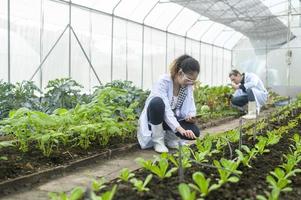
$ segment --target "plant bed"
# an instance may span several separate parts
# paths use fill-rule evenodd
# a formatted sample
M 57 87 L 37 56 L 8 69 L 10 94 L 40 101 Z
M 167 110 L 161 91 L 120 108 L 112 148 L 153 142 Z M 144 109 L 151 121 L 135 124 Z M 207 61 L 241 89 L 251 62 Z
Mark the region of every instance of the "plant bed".
M 266 181 L 266 176 L 283 162 L 283 155 L 289 152 L 289 146 L 294 143 L 291 139 L 296 132 L 300 135 L 300 111 L 297 115 L 284 115 L 285 119 L 280 120 L 279 123 L 273 122 L 272 126 L 263 127 L 264 133 L 260 134 L 265 137 L 269 131 L 279 131 L 281 136 L 280 140 L 266 147 L 271 152 L 260 153 L 250 161 L 251 168 L 245 167 L 241 163 L 237 169 L 242 172 L 238 179 L 235 183 L 226 182 L 217 189 L 212 191 L 206 199 L 256 199 L 256 196 L 270 190 Z M 200 171 L 206 176 L 204 177 L 211 179 L 211 184 L 216 183 L 219 178 L 220 178 L 216 168 L 209 166 L 215 160 L 219 160 L 223 157 L 227 159 L 229 154 L 227 146 L 224 146 L 224 151 L 218 154 L 213 154 L 204 165 L 194 164 L 193 162 L 191 167 L 184 170 L 184 181 L 180 179 L 176 172 L 173 173 L 171 177 L 161 178 L 154 174 L 152 176 L 152 180 L 145 186 L 150 190 L 145 192 L 139 192 L 133 188 L 133 184 L 131 182 L 119 182 L 119 178 L 114 180 L 108 184 L 108 188 L 112 188 L 112 186 L 117 184 L 117 191 L 114 196 L 114 199 L 182 199 L 179 193 L 178 187 L 180 183 L 193 183 L 192 176 L 195 172 Z M 280 194 L 286 197 L 285 199 L 299 199 L 295 197 L 301 192 L 300 183 L 291 187 L 296 191 L 294 192 Z M 147 170 L 143 169 L 139 169 L 134 172 L 136 179 L 144 181 L 151 173 Z M 243 144 L 251 148 L 259 144 L 249 137 L 248 141 L 246 135 Z M 238 143 L 234 143 L 231 148 L 238 149 Z M 293 178 L 293 183 L 301 179 L 297 176 Z M 175 167 L 171 162 L 167 171 L 173 167 Z M 291 122 L 295 122 L 299 122 L 293 126 Z M 109 191 L 106 189 L 100 192 Z M 104 193 L 96 193 L 100 195 Z M 300 164 L 296 167 L 300 167 Z
M 20 152 L 10 148 L 6 148 L 5 150 L 7 154 L 8 160 L 4 160 L 0 161 L 0 173 L 1 177 L 0 188 L 0 194 L 6 194 L 25 187 L 30 187 L 37 183 L 41 183 L 52 178 L 64 175 L 67 172 L 73 171 L 79 167 L 85 166 L 90 163 L 102 162 L 106 159 L 110 159 L 113 157 L 122 155 L 122 154 L 131 152 L 140 149 L 134 138 L 131 143 L 126 144 L 112 145 L 108 148 L 105 149 L 98 146 L 91 147 L 86 152 L 81 149 L 75 149 L 67 151 L 63 151 L 55 153 L 51 157 L 46 157 L 38 151 L 34 151 L 29 153 L 23 154 Z

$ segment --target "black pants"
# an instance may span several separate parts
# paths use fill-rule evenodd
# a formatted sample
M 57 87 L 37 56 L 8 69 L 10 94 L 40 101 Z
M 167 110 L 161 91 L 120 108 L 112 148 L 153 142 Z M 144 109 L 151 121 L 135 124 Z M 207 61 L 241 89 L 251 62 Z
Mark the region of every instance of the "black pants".
M 245 105 L 250 101 L 255 101 L 255 99 L 252 89 L 248 89 L 247 88 L 246 93 L 247 94 L 235 97 L 232 97 L 231 102 L 234 105 L 239 106 L 241 107 Z
M 163 123 L 163 129 L 166 130 L 171 130 L 171 129 L 166 123 L 164 120 L 165 109 L 165 105 L 163 101 L 160 97 L 154 97 L 150 102 L 148 106 L 147 111 L 148 120 L 151 124 L 156 125 Z M 198 127 L 195 124 L 184 121 L 186 120 L 182 120 L 178 122 L 185 130 L 189 130 L 193 131 L 194 135 L 197 137 L 199 137 L 200 133 L 200 131 Z M 179 138 L 187 140 L 193 140 L 190 138 L 186 138 L 188 137 L 184 136 L 178 132 L 175 133 Z M 149 129 L 151 130 L 151 128 L 149 125 Z

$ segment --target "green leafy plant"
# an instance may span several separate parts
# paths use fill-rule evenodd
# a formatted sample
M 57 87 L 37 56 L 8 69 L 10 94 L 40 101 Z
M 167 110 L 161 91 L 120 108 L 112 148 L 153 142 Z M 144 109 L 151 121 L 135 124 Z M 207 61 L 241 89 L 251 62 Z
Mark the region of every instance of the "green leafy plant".
M 183 169 L 191 167 L 191 163 L 190 156 L 191 158 L 190 148 L 187 146 L 182 146 L 181 151 L 181 155 L 182 157 L 181 162 Z M 178 168 L 179 166 L 179 151 L 177 151 L 177 152 L 173 154 L 163 153 L 159 156 L 162 158 L 165 158 L 172 162 L 172 164 Z M 159 159 L 161 159 L 160 158 L 156 158 Z
M 195 200 L 196 198 L 196 193 L 193 191 L 191 191 L 188 185 L 184 183 L 181 183 L 180 185 L 179 183 L 178 190 L 182 199 L 183 200 Z
M 242 148 L 245 152 L 245 154 L 239 150 L 237 149 L 235 150 L 236 154 L 237 152 L 238 158 L 243 164 L 243 165 L 248 167 L 251 168 L 250 164 L 249 164 L 252 159 L 256 157 L 256 154 L 259 152 L 254 148 L 253 148 L 250 150 L 248 146 L 244 145 L 242 145 Z
M 96 191 L 95 192 L 99 191 L 107 186 L 105 186 L 105 182 L 106 182 L 104 177 L 101 178 L 97 180 L 96 179 L 92 181 L 91 186 L 92 191 Z
M 211 191 L 216 189 L 219 188 L 219 185 L 217 184 L 210 185 L 210 183 L 211 179 L 209 178 L 206 179 L 203 173 L 199 172 L 195 172 L 193 175 L 193 181 L 197 184 L 189 184 L 190 187 L 199 192 L 201 197 L 206 197 Z
M 136 175 L 135 174 L 130 172 L 131 171 L 127 168 L 123 168 L 120 173 L 119 178 L 121 180 L 125 182 L 127 182 L 132 178 Z
M 266 153 L 271 151 L 268 149 L 266 149 L 268 139 L 266 137 L 260 136 L 258 138 L 258 142 L 259 143 L 255 144 L 255 148 L 258 152 L 260 154 Z
M 149 188 L 146 187 L 147 185 L 151 180 L 153 176 L 151 175 L 153 174 L 149 174 L 146 178 L 144 182 L 141 180 L 135 179 L 137 178 L 132 178 L 130 181 L 133 185 L 135 189 L 139 192 L 145 192 L 149 191 Z
M 117 190 L 117 185 L 114 185 L 111 190 L 105 192 L 99 196 L 97 195 L 92 191 L 90 197 L 91 200 L 113 200 L 115 194 Z
M 68 195 L 64 192 L 58 193 L 51 192 L 47 195 L 52 199 L 50 200 L 80 200 L 84 195 L 84 189 L 80 187 L 77 187 L 73 189 L 70 193 L 70 195 Z
M 238 160 L 239 161 L 228 160 L 223 158 L 219 161 L 215 160 L 213 161 L 215 166 L 216 166 L 220 177 L 218 185 L 220 186 L 227 182 L 231 182 L 234 183 L 239 181 L 239 177 L 236 175 L 242 174 L 242 172 L 238 170 L 237 169 L 239 165 L 240 161 Z M 233 174 L 234 174 L 234 176 L 230 176 Z
M 14 146 L 14 141 L 0 141 L 0 150 L 4 148 L 10 147 L 14 147 L 15 145 Z M 0 154 L 0 160 L 6 160 L 9 159 L 5 156 L 1 156 Z
M 276 131 L 268 131 L 267 134 L 267 140 L 266 145 L 273 145 L 278 143 L 281 138 L 281 135 L 276 133 L 278 132 Z
M 35 110 L 41 110 L 40 98 L 37 96 L 42 94 L 41 90 L 31 81 L 24 81 L 20 83 L 13 84 L 0 81 L 0 119 L 2 119 L 8 117 L 10 111 L 13 110 L 20 109 L 18 108 L 24 107 Z
M 168 160 L 165 158 L 159 158 L 159 160 L 154 162 L 151 160 L 145 160 L 141 158 L 137 158 L 136 160 L 141 166 L 155 174 L 161 179 L 163 179 L 171 176 L 173 172 L 174 172 L 178 169 L 175 167 L 174 167 L 168 170 L 169 166 Z
M 55 109 L 60 108 L 66 108 L 68 109 L 73 108 L 79 103 L 88 103 L 86 102 L 81 102 L 81 97 L 80 92 L 83 87 L 74 80 L 70 78 L 60 78 L 62 79 L 57 79 L 49 81 L 45 89 L 47 91 L 44 96 L 43 101 L 43 106 L 45 107 L 44 111 L 48 113 L 52 113 Z

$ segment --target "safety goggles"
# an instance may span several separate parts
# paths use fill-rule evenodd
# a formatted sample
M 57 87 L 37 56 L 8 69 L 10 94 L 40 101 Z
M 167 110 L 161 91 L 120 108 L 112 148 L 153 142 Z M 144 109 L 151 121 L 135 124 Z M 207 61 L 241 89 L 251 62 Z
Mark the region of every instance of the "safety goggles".
M 194 80 L 188 77 L 187 74 L 186 74 L 182 71 L 181 71 L 183 78 L 186 84 L 187 82 L 188 85 L 192 85 L 195 84 L 197 80 Z

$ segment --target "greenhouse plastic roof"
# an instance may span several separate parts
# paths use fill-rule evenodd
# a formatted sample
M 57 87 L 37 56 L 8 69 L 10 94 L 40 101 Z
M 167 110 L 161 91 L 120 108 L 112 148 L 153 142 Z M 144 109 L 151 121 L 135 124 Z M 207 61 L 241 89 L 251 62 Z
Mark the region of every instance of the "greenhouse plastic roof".
M 235 30 L 240 32 L 249 38 L 253 45 L 253 46 L 266 45 L 266 39 L 269 46 L 282 45 L 286 43 L 287 39 L 288 32 L 287 27 L 278 17 L 274 15 L 270 9 L 271 5 L 269 1 L 265 2 L 261 0 L 172 0 L 172 2 L 177 3 L 185 7 L 195 11 L 202 15 L 207 17 L 211 20 L 218 22 L 234 29 Z M 279 5 L 285 2 L 284 1 L 280 2 L 275 0 L 273 5 Z M 291 34 L 291 39 L 295 37 Z
M 282 45 L 287 41 L 287 16 L 288 0 L 169 0 L 76 0 L 72 0 L 73 4 L 81 5 L 106 13 L 115 15 L 115 16 L 127 19 L 159 29 L 194 39 L 200 41 L 229 49 L 232 49 L 241 38 L 248 37 L 255 48 L 265 45 L 273 46 Z M 299 0 L 291 0 L 293 8 L 300 6 Z M 64 2 L 68 2 L 65 0 L 58 0 Z M 291 40 L 294 36 L 291 33 Z M 294 9 L 293 11 L 299 12 Z

